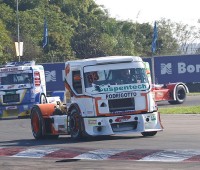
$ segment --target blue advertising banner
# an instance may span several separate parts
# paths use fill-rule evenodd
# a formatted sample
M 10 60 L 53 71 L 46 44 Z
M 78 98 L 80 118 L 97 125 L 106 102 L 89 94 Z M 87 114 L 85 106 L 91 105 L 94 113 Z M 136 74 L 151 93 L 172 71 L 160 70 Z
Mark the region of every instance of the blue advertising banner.
M 155 82 L 156 84 L 175 83 L 179 82 L 188 83 L 193 83 L 200 82 L 200 55 L 183 55 L 179 56 L 164 56 L 154 57 L 154 66 Z M 57 91 L 64 90 L 64 71 L 65 63 L 47 63 L 45 64 L 41 64 L 44 66 L 46 81 L 47 91 Z M 151 69 L 151 74 L 152 72 L 152 62 L 150 57 L 148 58 L 142 58 L 145 62 L 149 62 Z
M 64 87 L 64 73 L 65 63 L 48 63 L 44 64 L 40 64 L 43 65 L 45 71 L 46 85 L 47 92 L 50 91 L 57 91 L 66 89 Z
M 200 82 L 200 55 L 183 55 L 181 56 L 165 56 L 155 57 L 154 63 L 155 71 L 155 82 L 159 84 L 167 83 L 180 82 L 188 83 L 195 82 Z
M 144 61 L 149 63 L 151 68 L 151 58 L 142 58 L 143 60 Z

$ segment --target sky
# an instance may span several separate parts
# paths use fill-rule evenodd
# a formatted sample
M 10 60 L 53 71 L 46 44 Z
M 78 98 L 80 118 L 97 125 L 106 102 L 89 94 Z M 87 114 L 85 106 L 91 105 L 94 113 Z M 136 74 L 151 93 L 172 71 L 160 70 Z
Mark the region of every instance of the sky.
M 198 25 L 198 18 L 200 21 L 200 0 L 95 0 L 95 2 L 99 5 L 104 5 L 104 6 L 108 11 L 110 16 L 120 20 L 130 20 L 134 22 L 142 23 L 149 22 L 150 24 L 157 20 L 159 20 L 162 18 L 169 19 L 173 22 L 176 22 L 200 27 L 200 22 Z

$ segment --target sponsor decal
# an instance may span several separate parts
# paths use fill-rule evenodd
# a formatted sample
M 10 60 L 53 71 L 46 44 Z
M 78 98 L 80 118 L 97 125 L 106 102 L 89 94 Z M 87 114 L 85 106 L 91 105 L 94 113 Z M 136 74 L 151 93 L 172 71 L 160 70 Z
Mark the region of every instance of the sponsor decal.
M 104 92 L 106 93 L 111 92 L 121 92 L 125 91 L 140 90 L 146 90 L 147 88 L 147 84 L 141 83 L 143 84 L 133 84 L 123 85 L 115 86 L 117 85 L 110 87 L 112 86 L 108 87 L 110 86 L 107 87 L 103 86 L 95 86 L 95 90 L 93 91 Z
M 178 74 L 188 73 L 186 72 L 191 73 L 195 73 L 193 72 L 199 73 L 200 71 L 200 64 L 194 65 L 187 65 L 183 62 L 179 63 L 178 64 Z
M 133 111 L 135 110 L 128 110 L 126 111 L 120 111 L 110 112 L 113 114 L 121 114 L 119 115 L 128 114 L 133 114 L 134 112 Z
M 17 106 L 8 106 L 7 105 L 6 110 L 13 110 L 17 109 Z
M 172 74 L 172 64 L 170 63 L 166 63 L 168 64 L 161 63 L 161 75 L 166 74 Z
M 23 88 L 27 86 L 25 85 L 24 83 L 23 85 L 19 85 L 18 88 Z
M 15 85 L 11 85 L 7 87 L 7 89 L 11 89 L 15 87 Z
M 61 133 L 65 133 L 67 130 L 64 125 L 58 125 L 58 131 Z
M 50 81 L 55 82 L 56 82 L 56 71 L 54 70 L 50 71 L 45 71 L 45 74 L 46 82 L 52 82 Z
M 97 120 L 95 119 L 89 119 L 88 122 L 89 125 L 96 125 L 97 124 Z
M 156 121 L 156 116 L 154 115 L 151 116 L 151 121 Z
M 132 117 L 129 115 L 124 115 L 126 116 L 119 117 L 114 120 L 117 122 L 123 122 L 128 120 Z
M 177 62 L 178 74 L 193 73 L 199 73 L 200 71 L 200 64 L 192 65 L 193 64 L 187 65 L 187 64 L 183 62 L 179 62 L 178 64 Z M 162 63 L 161 64 L 161 75 L 168 74 L 172 74 L 172 63 L 166 63 L 168 64 Z
M 159 97 L 163 97 L 165 93 L 161 92 L 156 92 L 156 96 Z
M 16 67 L 12 67 L 8 68 L 4 68 L 0 69 L 0 72 L 11 72 L 18 71 L 18 68 Z
M 93 111 L 87 111 L 87 114 L 93 114 Z
M 151 121 L 146 122 L 149 123 L 156 121 L 156 116 L 154 115 L 149 115 L 145 118 L 147 118 Z
M 131 98 L 136 96 L 138 94 L 135 92 L 126 92 L 124 93 L 118 93 L 110 94 L 106 94 L 106 99 L 111 99 L 124 98 Z

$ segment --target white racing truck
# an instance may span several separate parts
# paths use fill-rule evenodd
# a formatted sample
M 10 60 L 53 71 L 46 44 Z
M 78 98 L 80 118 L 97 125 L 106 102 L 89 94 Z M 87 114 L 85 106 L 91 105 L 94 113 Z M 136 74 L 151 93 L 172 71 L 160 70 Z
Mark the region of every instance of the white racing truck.
M 157 107 L 152 95 L 151 86 L 148 80 L 144 63 L 140 57 L 128 56 L 112 56 L 108 57 L 104 57 L 80 60 L 65 62 L 65 102 L 56 104 L 52 103 L 40 104 L 34 105 L 31 111 L 31 122 L 32 132 L 35 139 L 40 139 L 46 137 L 56 138 L 60 135 L 70 135 L 74 139 L 79 139 L 87 135 L 91 136 L 108 135 L 131 133 L 140 133 L 144 136 L 154 136 L 158 131 L 162 131 L 163 129 Z M 126 73 L 125 79 L 120 77 L 122 72 Z

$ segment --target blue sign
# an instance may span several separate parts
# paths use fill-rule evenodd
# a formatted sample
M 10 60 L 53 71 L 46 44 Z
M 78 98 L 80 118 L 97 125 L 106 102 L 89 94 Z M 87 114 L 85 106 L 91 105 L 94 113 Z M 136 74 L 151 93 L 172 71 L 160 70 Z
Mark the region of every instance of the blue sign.
M 182 55 L 180 56 L 164 56 L 154 57 L 154 64 L 155 82 L 156 84 L 175 83 L 180 82 L 187 83 L 200 82 L 200 55 Z M 44 66 L 46 81 L 47 91 L 60 91 L 65 90 L 64 85 L 64 71 L 65 63 L 51 63 L 47 64 L 41 64 Z M 152 58 L 142 58 L 144 61 L 149 63 L 150 65 L 151 71 L 152 73 Z
M 155 71 L 155 82 L 159 84 L 167 83 L 182 82 L 187 83 L 196 82 L 200 82 L 200 55 L 184 55 L 180 56 L 169 56 L 159 57 L 155 57 L 154 63 Z
M 45 71 L 46 85 L 47 92 L 50 91 L 57 91 L 66 89 L 64 87 L 64 75 L 65 63 L 49 63 L 45 64 L 40 64 L 43 65 Z

